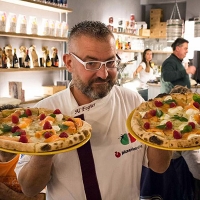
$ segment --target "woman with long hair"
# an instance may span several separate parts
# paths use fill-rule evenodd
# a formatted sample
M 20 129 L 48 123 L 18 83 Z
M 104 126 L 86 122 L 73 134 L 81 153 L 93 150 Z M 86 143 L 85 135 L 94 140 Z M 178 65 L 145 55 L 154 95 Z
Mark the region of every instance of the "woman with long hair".
M 152 53 L 151 49 L 145 49 L 143 53 L 142 60 L 142 61 L 133 74 L 133 77 L 136 77 L 139 73 L 139 77 L 141 81 L 145 83 L 151 79 L 153 78 L 153 71 L 151 62 L 152 58 Z

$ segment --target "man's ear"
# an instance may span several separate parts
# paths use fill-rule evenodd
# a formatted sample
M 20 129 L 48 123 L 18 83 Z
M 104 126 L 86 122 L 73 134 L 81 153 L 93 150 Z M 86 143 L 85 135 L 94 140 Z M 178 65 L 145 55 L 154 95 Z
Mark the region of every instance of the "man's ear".
M 68 54 L 64 54 L 63 56 L 63 60 L 65 64 L 68 71 L 71 72 L 72 71 L 71 62 L 71 56 Z

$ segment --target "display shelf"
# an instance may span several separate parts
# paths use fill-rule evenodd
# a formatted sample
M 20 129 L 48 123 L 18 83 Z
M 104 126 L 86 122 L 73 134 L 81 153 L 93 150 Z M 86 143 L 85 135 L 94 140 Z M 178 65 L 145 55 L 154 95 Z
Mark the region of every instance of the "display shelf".
M 2 1 L 10 3 L 19 5 L 33 8 L 44 10 L 55 12 L 61 13 L 72 12 L 72 9 L 67 8 L 59 6 L 53 5 L 46 3 L 34 0 L 30 1 L 32 0 L 11 0 L 13 1 L 9 0 L 0 0 L 1 1 Z
M 112 33 L 119 35 L 128 36 L 139 39 L 166 39 L 166 37 L 162 36 L 142 36 L 136 35 L 129 33 L 114 32 Z
M 30 34 L 18 33 L 8 32 L 4 32 L 0 31 L 0 36 L 10 37 L 19 38 L 34 39 L 42 40 L 55 41 L 62 41 L 67 42 L 68 39 L 63 37 L 47 36 L 38 35 Z
M 0 73 L 3 72 L 20 72 L 25 71 L 29 72 L 36 71 L 59 71 L 66 70 L 66 67 L 36 67 L 34 68 L 0 68 Z
M 136 35 L 129 33 L 125 33 L 117 32 L 113 32 L 114 34 L 126 36 L 130 36 L 134 38 L 143 39 L 147 38 L 149 37 Z
M 138 52 L 139 53 L 143 53 L 144 50 L 117 50 L 118 53 L 122 53 L 125 52 L 130 53 L 134 53 Z M 151 51 L 156 54 L 170 54 L 173 52 L 168 51 L 156 50 Z

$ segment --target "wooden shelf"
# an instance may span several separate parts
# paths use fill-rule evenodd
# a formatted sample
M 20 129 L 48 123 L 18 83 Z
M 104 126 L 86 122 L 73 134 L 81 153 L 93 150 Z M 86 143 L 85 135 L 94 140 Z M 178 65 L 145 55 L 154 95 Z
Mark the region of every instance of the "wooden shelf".
M 115 34 L 119 35 L 130 36 L 134 38 L 143 39 L 147 38 L 148 40 L 148 37 L 144 36 L 135 35 L 130 33 L 126 33 L 116 32 L 112 32 Z
M 25 71 L 29 72 L 34 71 L 57 71 L 66 70 L 66 67 L 37 67 L 35 68 L 0 68 L 0 73 L 3 72 L 20 72 Z
M 143 53 L 144 50 L 117 50 L 117 52 L 121 53 L 125 52 L 130 53 L 134 53 L 138 52 L 139 53 Z M 173 52 L 158 50 L 152 50 L 153 53 L 158 54 L 170 54 Z
M 6 32 L 0 31 L 0 36 L 11 37 L 20 38 L 33 39 L 44 40 L 55 41 L 59 42 L 57 41 L 62 41 L 63 43 L 63 41 L 67 42 L 68 39 L 63 37 L 46 36 L 38 35 L 28 34 L 20 33 Z
M 114 32 L 112 33 L 119 35 L 130 36 L 134 38 L 141 39 L 166 39 L 166 37 L 160 36 L 142 36 L 136 35 L 129 33 Z
M 67 8 L 59 6 L 49 4 L 42 2 L 31 0 L 0 0 L 1 1 L 2 1 L 10 3 L 19 5 L 33 8 L 44 10 L 55 12 L 61 13 L 72 12 L 72 9 Z

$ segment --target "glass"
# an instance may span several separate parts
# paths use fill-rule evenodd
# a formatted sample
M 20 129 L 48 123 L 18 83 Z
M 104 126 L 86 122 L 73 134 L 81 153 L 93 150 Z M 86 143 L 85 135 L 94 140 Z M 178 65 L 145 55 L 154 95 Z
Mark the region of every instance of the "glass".
M 103 65 L 105 65 L 107 69 L 113 69 L 117 68 L 119 69 L 120 60 L 109 60 L 104 62 L 98 61 L 91 61 L 85 62 L 83 61 L 74 54 L 72 53 L 68 53 L 71 55 L 78 61 L 83 65 L 84 65 L 85 69 L 88 70 L 95 71 L 100 70 Z

